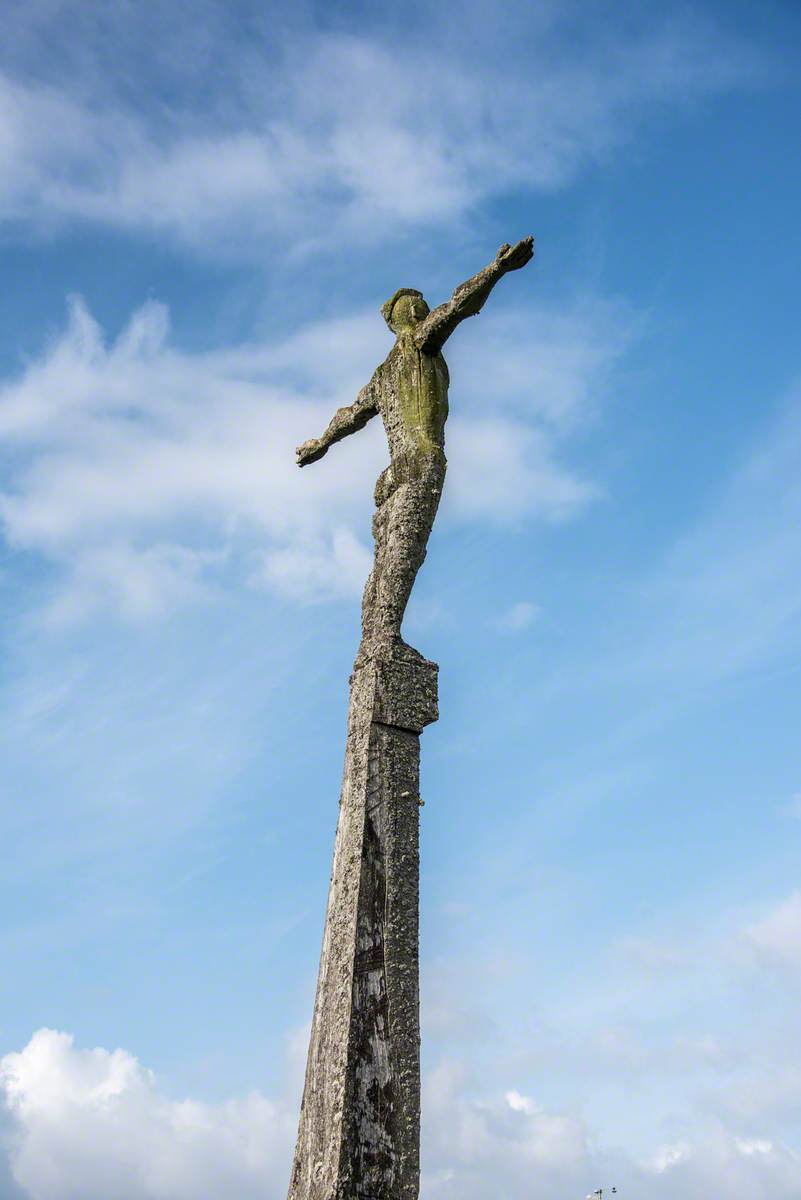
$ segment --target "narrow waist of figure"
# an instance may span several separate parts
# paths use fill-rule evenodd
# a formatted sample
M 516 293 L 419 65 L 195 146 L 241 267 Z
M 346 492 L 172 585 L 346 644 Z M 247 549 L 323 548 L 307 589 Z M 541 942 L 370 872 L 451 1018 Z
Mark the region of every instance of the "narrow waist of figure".
M 398 460 L 405 459 L 413 459 L 423 463 L 433 462 L 442 463 L 446 461 L 444 448 L 432 442 L 425 441 L 413 444 L 401 450 L 393 457 Z

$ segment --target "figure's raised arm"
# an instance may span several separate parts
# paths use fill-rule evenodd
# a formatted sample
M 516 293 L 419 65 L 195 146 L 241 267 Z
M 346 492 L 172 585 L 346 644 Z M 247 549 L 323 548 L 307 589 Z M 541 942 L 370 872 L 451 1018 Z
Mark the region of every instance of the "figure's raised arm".
M 434 309 L 418 326 L 415 335 L 418 347 L 427 353 L 436 353 L 462 320 L 478 314 L 498 280 L 509 271 L 520 269 L 530 261 L 534 253 L 534 239 L 530 236 L 523 239 L 514 246 L 504 245 L 500 247 L 494 260 L 474 276 L 456 288 L 450 300 Z
M 296 449 L 296 464 L 302 467 L 323 457 L 331 445 L 349 435 L 363 428 L 378 411 L 375 396 L 374 382 L 372 381 L 359 392 L 355 402 L 350 406 L 341 408 L 337 411 L 323 434 L 320 438 L 310 439 Z

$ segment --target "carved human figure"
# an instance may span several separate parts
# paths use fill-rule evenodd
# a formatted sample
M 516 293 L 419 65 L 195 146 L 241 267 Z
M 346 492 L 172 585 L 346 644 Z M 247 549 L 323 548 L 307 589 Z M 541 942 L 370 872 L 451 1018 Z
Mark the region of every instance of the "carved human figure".
M 297 464 L 302 467 L 321 458 L 335 442 L 363 428 L 370 419 L 380 412 L 389 444 L 390 464 L 376 482 L 373 527 L 375 558 L 362 601 L 362 639 L 360 657 L 380 648 L 389 652 L 402 645 L 401 624 L 416 576 L 423 561 L 445 479 L 444 427 L 448 414 L 448 370 L 441 347 L 462 320 L 478 314 L 496 283 L 504 274 L 524 267 L 534 255 L 533 238 L 528 236 L 514 246 L 502 245 L 492 263 L 455 289 L 450 300 L 431 311 L 419 290 L 401 287 L 382 307 L 381 312 L 396 338 L 393 348 L 351 406 L 339 409 L 321 437 L 304 442 L 296 451 Z

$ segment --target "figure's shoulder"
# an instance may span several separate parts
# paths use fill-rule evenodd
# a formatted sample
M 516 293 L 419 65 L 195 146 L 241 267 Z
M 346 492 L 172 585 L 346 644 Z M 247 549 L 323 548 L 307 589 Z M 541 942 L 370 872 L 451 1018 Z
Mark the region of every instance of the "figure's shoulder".
M 381 409 L 382 396 L 386 388 L 387 378 L 387 368 L 389 359 L 387 357 L 374 371 L 368 383 L 363 390 L 362 394 L 377 410 Z
M 371 380 L 371 385 L 380 391 L 381 387 L 385 385 L 389 381 L 399 365 L 402 355 L 402 351 L 397 341 L 396 341 L 381 364 L 375 370 Z

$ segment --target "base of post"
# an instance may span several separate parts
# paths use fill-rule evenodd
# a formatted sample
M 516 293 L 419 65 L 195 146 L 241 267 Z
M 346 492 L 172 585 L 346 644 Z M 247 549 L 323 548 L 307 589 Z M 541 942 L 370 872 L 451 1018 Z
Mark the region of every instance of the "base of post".
M 288 1200 L 417 1200 L 419 1187 L 420 1079 L 419 1040 L 419 732 L 437 718 L 437 666 L 401 643 L 360 654 L 351 677 L 347 745 L 334 858 L 301 1115 Z
M 351 678 L 351 711 L 355 701 L 370 710 L 370 720 L 420 733 L 424 727 L 438 720 L 438 665 L 424 658 L 404 643 L 395 643 L 371 654 L 360 654 L 357 658 Z M 367 718 L 367 710 L 359 715 Z

